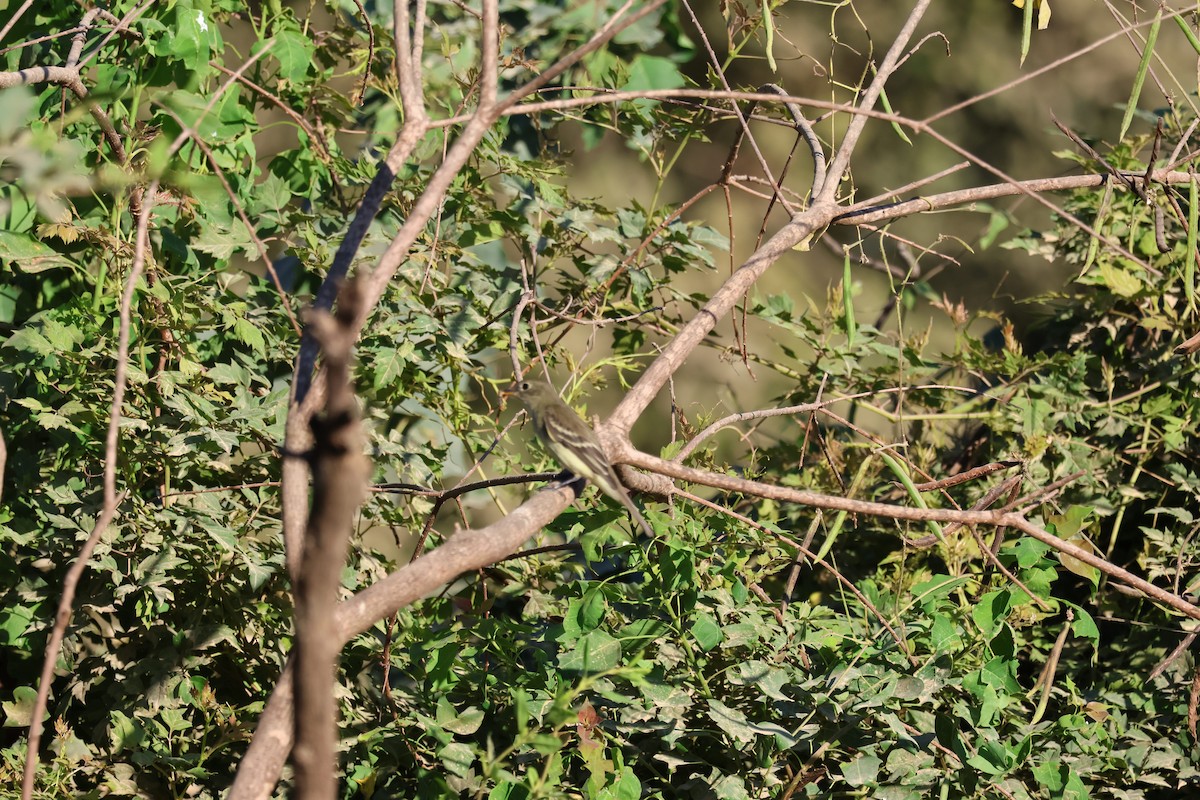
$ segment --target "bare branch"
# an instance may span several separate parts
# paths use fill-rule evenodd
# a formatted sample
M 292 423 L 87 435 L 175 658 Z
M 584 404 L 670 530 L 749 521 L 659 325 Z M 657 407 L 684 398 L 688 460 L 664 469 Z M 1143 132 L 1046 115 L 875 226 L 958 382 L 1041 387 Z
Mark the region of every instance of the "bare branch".
M 5 38 L 12 28 L 27 11 L 32 6 L 33 0 L 25 0 L 19 8 L 15 10 L 9 20 L 0 30 L 0 42 Z
M 500 41 L 499 42 L 498 0 L 483 0 L 482 17 L 483 26 L 481 48 L 480 107 L 487 108 L 495 104 L 499 87 L 499 73 L 498 69 Z
M 1029 522 L 1021 514 L 985 511 L 967 511 L 951 509 L 924 509 L 852 499 L 785 487 L 774 486 L 727 475 L 698 470 L 630 449 L 620 454 L 621 462 L 674 478 L 759 497 L 823 508 L 900 520 L 950 522 L 1014 528 L 1105 573 L 1111 577 L 1192 618 L 1200 620 L 1200 608 L 1175 594 L 1162 589 L 1097 555 L 1062 539 Z
M 394 65 L 404 110 L 406 126 L 417 124 L 426 117 L 422 84 L 422 66 L 419 51 L 414 48 L 414 37 L 418 48 L 423 41 L 423 3 L 419 12 L 415 31 L 410 30 L 411 20 L 409 12 L 409 0 L 394 0 L 393 9 L 394 29 L 393 33 L 396 49 Z
M 88 92 L 81 80 L 77 69 L 67 67 L 43 66 L 24 69 L 19 71 L 0 73 L 0 89 L 10 88 L 19 85 L 30 85 L 42 83 L 51 83 L 68 89 L 82 101 L 100 126 L 116 160 L 121 164 L 127 163 L 127 156 L 121 139 L 106 112 L 88 98 Z
M 826 178 L 826 158 L 823 146 L 811 125 L 801 112 L 798 104 L 788 101 L 784 101 L 784 105 L 791 115 L 795 127 L 808 145 L 813 162 L 813 178 L 810 190 L 810 196 L 815 197 L 822 191 Z M 763 85 L 761 89 L 785 96 L 784 90 L 776 85 L 768 83 Z
M 110 524 L 125 493 L 118 496 L 116 489 L 116 474 L 121 413 L 128 376 L 129 345 L 134 291 L 144 268 L 147 256 L 149 220 L 157 190 L 157 182 L 153 182 L 146 193 L 137 224 L 134 257 L 121 299 L 113 395 L 105 444 L 102 508 L 92 529 L 67 573 L 50 637 L 47 643 L 28 735 L 28 746 L 23 776 L 21 796 L 23 800 L 32 798 L 42 728 L 55 666 L 72 615 L 74 598 L 80 579 L 101 536 Z
M 891 77 L 931 0 L 918 0 L 905 23 L 897 34 L 879 67 L 871 84 L 856 105 L 858 109 L 865 110 L 873 109 L 887 82 Z M 830 162 L 827 181 L 822 192 L 814 202 L 824 203 L 833 201 L 842 179 L 849 167 L 851 158 L 867 121 L 867 117 L 856 113 L 850 120 L 840 146 Z
M 489 565 L 517 551 L 532 534 L 554 520 L 574 498 L 574 492 L 568 487 L 543 490 L 499 521 L 485 528 L 458 532 L 440 546 L 338 605 L 336 616 L 338 647 L 401 608 L 435 592 L 462 573 Z M 260 719 L 250 747 L 239 766 L 238 774 L 226 800 L 263 800 L 270 797 L 292 741 L 291 735 L 293 662 L 289 662 Z
M 294 661 L 297 670 L 294 761 L 296 767 L 297 795 L 304 800 L 331 800 L 335 797 L 337 712 L 335 686 L 337 658 L 340 650 L 333 618 L 354 517 L 365 494 L 370 467 L 364 448 L 357 404 L 353 391 L 350 366 L 355 338 L 352 322 L 359 311 L 360 298 L 357 280 L 348 282 L 340 295 L 336 320 L 325 311 L 315 310 L 308 321 L 324 352 L 327 394 L 324 416 L 313 420 L 314 446 L 310 456 L 314 479 L 313 504 L 295 596 L 296 638 Z

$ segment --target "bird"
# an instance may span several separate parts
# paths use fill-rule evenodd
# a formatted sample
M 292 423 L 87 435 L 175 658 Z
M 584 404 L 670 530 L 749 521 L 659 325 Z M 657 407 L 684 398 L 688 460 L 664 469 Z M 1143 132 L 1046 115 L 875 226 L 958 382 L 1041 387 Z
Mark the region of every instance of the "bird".
M 595 432 L 574 410 L 561 399 L 550 384 L 538 380 L 519 380 L 514 386 L 515 393 L 524 404 L 530 416 L 536 436 L 544 444 L 560 465 L 579 479 L 590 480 L 605 494 L 622 504 L 648 536 L 654 537 L 653 530 L 626 491 Z

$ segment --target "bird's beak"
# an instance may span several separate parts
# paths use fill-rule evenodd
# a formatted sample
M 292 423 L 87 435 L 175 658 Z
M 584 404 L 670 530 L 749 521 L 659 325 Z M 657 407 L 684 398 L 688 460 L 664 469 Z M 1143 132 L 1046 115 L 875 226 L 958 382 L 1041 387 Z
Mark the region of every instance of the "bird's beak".
M 1190 354 L 1196 352 L 1200 347 L 1200 333 L 1197 333 L 1186 340 L 1175 348 L 1175 352 L 1181 354 Z

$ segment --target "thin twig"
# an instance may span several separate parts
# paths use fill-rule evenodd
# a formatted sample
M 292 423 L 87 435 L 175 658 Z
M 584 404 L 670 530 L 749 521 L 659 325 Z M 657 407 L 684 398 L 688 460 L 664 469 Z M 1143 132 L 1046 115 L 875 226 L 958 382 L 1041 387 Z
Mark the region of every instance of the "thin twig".
M 1146 677 L 1146 683 L 1151 682 L 1161 675 L 1169 666 L 1189 649 L 1195 641 L 1200 632 L 1197 630 L 1192 630 L 1186 634 L 1176 647 L 1155 666 Z
M 810 196 L 814 197 L 820 193 L 826 180 L 826 158 L 822 144 L 811 124 L 801 112 L 798 104 L 785 100 L 784 105 L 791 115 L 796 129 L 808 145 L 813 162 L 813 179 L 810 189 Z M 769 83 L 760 87 L 760 91 L 769 91 L 785 97 L 787 93 L 777 85 Z
M 8 21 L 0 30 L 0 42 L 4 39 L 19 20 L 28 10 L 32 6 L 33 0 L 26 0 L 12 15 Z
M 704 441 L 721 430 L 739 422 L 778 416 L 789 416 L 822 410 L 833 404 L 879 395 L 926 390 L 943 390 L 971 394 L 975 394 L 976 390 L 966 387 L 937 384 L 930 384 L 906 387 L 893 387 L 867 391 L 791 406 L 735 413 L 715 421 L 707 426 L 690 441 L 674 456 L 673 461 L 682 462 Z
M 116 489 L 116 474 L 121 413 L 128 376 L 128 360 L 133 298 L 137 282 L 143 271 L 147 257 L 149 220 L 158 186 L 155 180 L 147 190 L 138 219 L 133 260 L 123 293 L 119 312 L 118 345 L 115 363 L 113 396 L 105 445 L 102 509 L 88 537 L 66 575 L 52 631 L 46 646 L 38 689 L 31 717 L 21 793 L 22 800 L 31 800 L 42 728 L 55 666 L 72 614 L 76 591 L 91 554 L 114 517 L 125 492 L 118 496 Z
M 246 231 L 258 251 L 260 259 L 276 290 L 282 307 L 297 336 L 301 335 L 301 327 L 293 311 L 289 298 L 276 269 L 266 245 L 255 231 L 255 227 L 239 200 L 211 148 L 194 127 L 189 126 L 168 106 L 159 104 L 163 111 L 176 120 L 182 129 L 205 156 L 211 168 L 223 187 Z M 241 76 L 236 73 L 231 73 L 230 81 Z M 241 69 L 249 68 L 248 62 Z

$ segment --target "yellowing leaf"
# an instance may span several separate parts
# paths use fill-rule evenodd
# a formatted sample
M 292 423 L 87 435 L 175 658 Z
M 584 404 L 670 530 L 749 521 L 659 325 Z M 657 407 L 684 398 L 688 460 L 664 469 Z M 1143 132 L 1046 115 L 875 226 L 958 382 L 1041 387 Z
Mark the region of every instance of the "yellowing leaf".
M 1072 556 L 1059 551 L 1058 558 L 1061 564 L 1068 570 L 1096 584 L 1099 577 L 1099 570 Z M 1086 536 L 1079 534 L 1066 541 L 1090 553 L 1095 553 L 1095 547 Z
M 55 222 L 41 225 L 37 228 L 37 233 L 40 238 L 56 238 L 67 244 L 73 243 L 79 240 L 80 236 L 80 230 L 73 225 Z
M 1143 288 L 1142 281 L 1133 273 L 1109 262 L 1099 265 L 1099 272 L 1105 285 L 1116 294 L 1128 298 L 1138 294 Z
M 1045 30 L 1048 26 L 1051 16 L 1051 10 L 1048 0 L 1035 0 L 1035 6 L 1038 12 L 1038 21 L 1037 26 L 1039 30 Z M 1017 8 L 1024 9 L 1025 5 L 1025 0 L 1013 0 L 1013 5 Z

